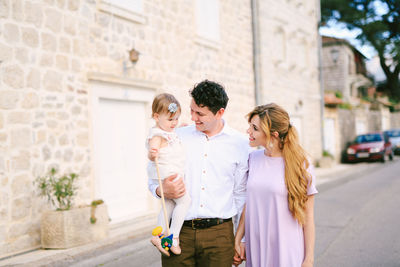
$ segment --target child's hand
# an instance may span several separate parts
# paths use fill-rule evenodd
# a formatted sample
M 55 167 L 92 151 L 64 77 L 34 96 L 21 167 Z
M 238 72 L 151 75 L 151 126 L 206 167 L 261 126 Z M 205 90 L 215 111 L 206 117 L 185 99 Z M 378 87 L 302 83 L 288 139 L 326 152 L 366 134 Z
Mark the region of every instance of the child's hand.
M 149 150 L 149 158 L 152 162 L 153 161 L 158 157 L 159 150 L 155 148 L 153 148 Z

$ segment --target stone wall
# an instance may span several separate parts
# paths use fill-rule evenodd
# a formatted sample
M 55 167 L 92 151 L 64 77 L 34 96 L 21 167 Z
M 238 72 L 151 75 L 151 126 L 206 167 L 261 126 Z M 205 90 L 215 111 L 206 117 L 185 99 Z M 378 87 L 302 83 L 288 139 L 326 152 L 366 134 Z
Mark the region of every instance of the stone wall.
M 395 113 L 391 113 L 390 116 L 391 128 L 400 128 L 400 112 L 393 112 Z
M 263 104 L 273 102 L 278 104 L 288 111 L 289 115 L 297 120 L 301 128 L 302 144 L 315 160 L 321 156 L 322 149 L 321 136 L 321 102 L 318 69 L 318 42 L 316 1 L 269 1 L 259 1 L 261 61 L 261 73 L 262 97 L 261 101 Z
M 339 124 L 340 134 L 342 138 L 341 137 L 340 143 L 340 147 L 342 151 L 347 147 L 348 142 L 353 141 L 356 135 L 355 126 L 355 122 L 356 118 L 355 113 L 353 110 L 342 109 L 338 109 Z
M 55 0 L 37 1 L 5 0 L 0 2 L 0 87 L 0 257 L 39 247 L 39 219 L 42 210 L 51 208 L 44 199 L 38 197 L 32 184 L 33 180 L 53 167 L 59 168 L 61 173 L 73 171 L 79 174 L 79 192 L 76 204 L 86 203 L 93 199 L 94 187 L 92 149 L 90 87 L 87 74 L 93 72 L 161 84 L 157 92 L 173 92 L 183 104 L 182 122 L 190 122 L 188 90 L 196 83 L 206 78 L 218 81 L 225 85 L 230 101 L 226 114 L 226 119 L 230 125 L 244 132 L 247 126 L 244 116 L 254 105 L 254 92 L 252 58 L 251 13 L 249 1 L 242 1 L 234 5 L 220 1 L 220 22 L 221 40 L 218 47 L 211 47 L 195 41 L 194 3 L 187 1 L 180 3 L 173 1 L 144 1 L 144 24 L 101 11 L 98 6 L 99 1 L 87 0 Z M 133 67 L 128 60 L 128 51 L 133 48 L 140 52 L 139 60 Z M 123 69 L 124 63 L 130 68 Z

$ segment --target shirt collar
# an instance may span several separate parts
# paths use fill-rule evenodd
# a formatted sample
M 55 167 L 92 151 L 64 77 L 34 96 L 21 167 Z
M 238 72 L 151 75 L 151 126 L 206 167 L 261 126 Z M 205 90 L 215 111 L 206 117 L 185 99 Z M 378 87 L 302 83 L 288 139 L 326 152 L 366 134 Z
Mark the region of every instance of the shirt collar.
M 213 138 L 224 134 L 228 135 L 232 135 L 234 134 L 234 130 L 230 127 L 224 119 L 222 119 L 222 121 L 224 125 L 221 131 L 215 135 L 208 138 Z M 197 130 L 195 126 L 194 127 L 195 131 L 199 134 L 202 135 L 206 135 L 206 134 L 202 132 Z

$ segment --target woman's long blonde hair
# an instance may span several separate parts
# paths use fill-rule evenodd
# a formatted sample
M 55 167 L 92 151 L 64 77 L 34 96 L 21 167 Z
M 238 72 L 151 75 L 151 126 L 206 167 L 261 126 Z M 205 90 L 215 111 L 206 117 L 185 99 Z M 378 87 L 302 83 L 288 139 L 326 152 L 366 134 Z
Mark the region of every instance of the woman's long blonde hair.
M 299 139 L 296 129 L 291 125 L 288 113 L 281 107 L 274 103 L 255 107 L 248 115 L 248 121 L 250 122 L 253 117 L 258 115 L 260 119 L 260 124 L 262 131 L 266 134 L 267 140 L 266 146 L 269 144 L 272 132 L 278 132 L 280 141 L 279 146 L 282 151 L 285 164 L 285 182 L 288 193 L 288 197 L 289 209 L 294 218 L 302 225 L 304 225 L 305 219 L 305 215 L 306 203 L 308 199 L 307 191 L 308 185 L 311 180 L 311 176 L 308 172 L 309 162 L 307 158 L 306 153 L 299 143 Z

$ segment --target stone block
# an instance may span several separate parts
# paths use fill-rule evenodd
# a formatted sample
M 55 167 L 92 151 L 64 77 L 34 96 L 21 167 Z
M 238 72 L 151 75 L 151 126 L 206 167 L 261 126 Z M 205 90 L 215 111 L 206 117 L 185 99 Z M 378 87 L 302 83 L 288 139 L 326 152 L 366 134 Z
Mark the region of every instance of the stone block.
M 11 183 L 12 194 L 14 197 L 18 197 L 19 195 L 23 195 L 25 196 L 30 194 L 32 189 L 32 183 L 29 178 L 28 175 L 24 174 L 16 176 L 15 176 Z
M 31 198 L 27 197 L 21 197 L 12 201 L 11 216 L 13 220 L 19 220 L 27 217 L 30 215 L 31 205 Z
M 43 67 L 49 67 L 53 66 L 54 62 L 54 58 L 52 54 L 46 53 L 42 53 L 41 55 L 40 62 L 40 66 Z M 45 79 L 44 79 L 45 81 L 47 80 Z
M 0 18 L 7 18 L 9 15 L 9 8 L 10 2 L 7 0 L 0 0 Z
M 65 56 L 61 55 L 57 55 L 56 58 L 56 67 L 63 71 L 67 71 L 69 69 L 69 65 L 68 58 Z
M 76 35 L 77 22 L 76 18 L 70 15 L 66 15 L 64 18 L 64 31 L 69 34 L 72 35 Z
M 77 11 L 79 8 L 80 3 L 79 0 L 69 0 L 68 3 L 68 9 L 71 11 Z
M 8 232 L 8 238 L 14 240 L 21 236 L 26 235 L 29 231 L 30 227 L 30 223 L 15 223 L 11 225 Z
M 66 211 L 50 211 L 42 213 L 41 224 L 41 242 L 43 248 L 69 248 L 101 240 L 109 236 L 109 219 L 106 205 L 103 204 L 96 207 L 94 214 L 96 218 L 96 223 L 92 224 L 90 221 L 92 207 L 85 207 L 73 209 Z
M 34 28 L 22 28 L 22 41 L 28 46 L 33 48 L 37 48 L 39 44 L 39 36 L 38 31 Z
M 82 147 L 87 147 L 89 144 L 89 140 L 88 133 L 86 132 L 82 133 L 81 133 L 76 136 L 76 144 Z
M 56 51 L 57 46 L 57 42 L 56 38 L 53 34 L 43 33 L 41 35 L 41 45 L 44 50 L 49 51 Z
M 3 45 L 5 44 L 0 44 L 0 61 L 4 62 L 12 59 L 12 52 L 13 50 L 11 46 Z
M 55 33 L 57 33 L 61 32 L 62 18 L 62 13 L 61 13 L 55 9 L 51 8 L 46 8 L 44 12 L 45 16 L 45 26 L 49 29 Z
M 23 11 L 22 0 L 14 0 L 9 2 L 13 3 L 12 4 L 12 17 L 17 21 L 22 21 L 23 17 Z
M 0 109 L 12 109 L 16 108 L 18 100 L 19 100 L 19 95 L 17 92 L 13 91 L 8 91 L 0 90 Z
M 23 65 L 29 63 L 29 53 L 28 49 L 27 49 L 23 47 L 16 47 L 14 50 L 15 57 L 18 61 L 20 63 Z
M 0 133 L 0 142 L 6 143 L 5 142 L 7 141 L 8 137 L 9 136 L 5 133 Z
M 43 8 L 41 4 L 39 3 L 33 3 L 29 1 L 24 1 L 25 20 L 28 22 L 33 23 L 36 27 L 40 27 L 42 23 L 43 17 Z
M 25 109 L 31 109 L 35 108 L 39 106 L 39 96 L 35 93 L 26 93 L 23 98 L 21 103 L 21 107 Z
M 28 128 L 18 128 L 20 129 L 15 129 L 11 130 L 10 136 L 11 138 L 11 147 L 27 147 L 31 145 L 32 143 L 32 134 L 30 129 Z
M 39 130 L 36 134 L 35 144 L 39 144 L 44 142 L 46 139 L 46 131 L 44 130 Z
M 51 158 L 51 151 L 49 147 L 48 146 L 44 146 L 42 149 L 42 152 L 43 160 L 45 160 L 45 161 Z
M 15 111 L 17 112 L 12 112 L 8 114 L 7 121 L 7 123 L 12 124 L 29 124 L 33 121 L 31 119 L 31 115 L 29 112 L 25 112 Z
M 13 171 L 26 171 L 30 169 L 30 160 L 31 160 L 29 151 L 20 151 L 18 155 L 11 158 L 11 166 Z
M 67 53 L 67 54 L 71 52 L 71 43 L 70 39 L 62 37 L 59 40 L 59 48 L 60 52 Z
M 51 71 L 47 71 L 44 76 L 43 79 L 43 84 L 45 89 L 49 91 L 61 91 L 62 81 L 62 75 L 57 72 Z
M 56 0 L 57 6 L 62 9 L 66 6 L 65 5 L 66 0 Z
M 24 83 L 24 79 L 21 77 L 24 77 L 24 73 L 22 69 L 17 65 L 12 65 L 4 68 L 3 77 L 3 82 L 13 88 L 17 89 L 22 88 Z

